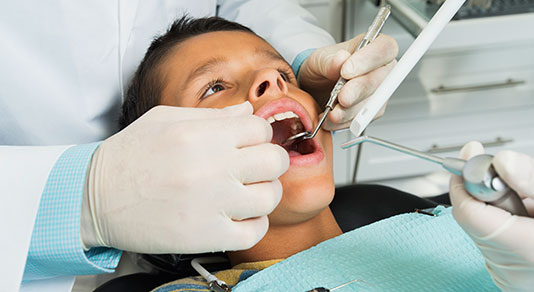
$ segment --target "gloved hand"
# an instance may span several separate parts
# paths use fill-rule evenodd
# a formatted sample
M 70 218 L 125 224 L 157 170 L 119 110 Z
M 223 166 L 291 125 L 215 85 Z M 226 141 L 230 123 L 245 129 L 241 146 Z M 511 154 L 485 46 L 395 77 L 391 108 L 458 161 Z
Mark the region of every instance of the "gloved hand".
M 398 46 L 394 39 L 386 35 L 380 35 L 371 43 L 352 55 L 365 34 L 361 34 L 350 40 L 345 42 L 315 50 L 301 66 L 298 76 L 301 87 L 313 95 L 320 105 L 324 105 L 329 97 L 335 83 L 339 79 L 340 75 L 349 80 L 341 90 L 338 96 L 338 103 L 334 109 L 329 115 L 323 126 L 324 130 L 334 130 L 347 128 L 352 120 L 364 105 L 363 101 L 372 94 L 392 69 L 396 63 L 395 59 L 398 53 Z M 385 110 L 385 106 L 375 117 L 380 117 Z
M 453 207 L 453 216 L 460 225 L 469 235 L 481 251 L 486 261 L 487 268 L 496 285 L 504 291 L 534 291 L 534 218 L 525 217 L 512 215 L 508 212 L 475 199 L 465 191 L 462 177 L 453 175 L 450 182 L 450 195 Z M 520 195 L 524 202 L 530 215 L 534 215 L 534 159 L 527 155 L 509 151 L 501 151 L 494 156 L 493 163 L 495 170 L 506 183 Z M 460 158 L 466 159 L 484 152 L 482 145 L 477 142 L 469 142 L 461 151 Z
M 267 215 L 276 207 L 281 198 L 282 188 L 278 179 L 289 167 L 288 153 L 278 145 L 271 144 L 272 129 L 268 122 L 252 114 L 253 109 L 249 102 L 221 110 L 182 108 L 159 106 L 152 109 L 122 131 L 104 141 L 95 152 L 90 165 L 82 207 L 81 236 L 86 247 L 105 246 L 141 253 L 196 253 L 250 248 L 264 236 L 268 227 Z

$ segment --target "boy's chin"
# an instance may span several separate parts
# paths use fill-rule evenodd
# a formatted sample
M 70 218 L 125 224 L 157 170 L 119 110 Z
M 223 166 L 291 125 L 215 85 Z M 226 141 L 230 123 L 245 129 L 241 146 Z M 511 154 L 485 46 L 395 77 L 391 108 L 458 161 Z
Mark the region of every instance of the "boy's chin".
M 299 224 L 313 219 L 328 207 L 333 198 L 333 193 L 327 197 L 323 192 L 322 196 L 315 197 L 314 200 L 309 200 L 287 202 L 283 202 L 268 216 L 270 224 L 270 226 L 278 226 Z
M 322 211 L 329 206 L 334 196 L 335 188 L 333 177 L 325 169 L 309 169 L 297 175 L 286 173 L 280 178 L 283 188 L 283 193 L 282 198 L 279 204 L 269 216 L 270 225 L 285 225 L 302 223 L 315 217 Z
M 268 216 L 269 220 L 269 228 L 276 227 L 280 227 L 300 224 L 309 221 L 315 217 L 323 211 L 327 207 L 323 207 L 323 208 L 319 210 L 315 210 L 314 212 L 297 212 L 288 210 L 284 210 L 280 209 L 274 211 Z

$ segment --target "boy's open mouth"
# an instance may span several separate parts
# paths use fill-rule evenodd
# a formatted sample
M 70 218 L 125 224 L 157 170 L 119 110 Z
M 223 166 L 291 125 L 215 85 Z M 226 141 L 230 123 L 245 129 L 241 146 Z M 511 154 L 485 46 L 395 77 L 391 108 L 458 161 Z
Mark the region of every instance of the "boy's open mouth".
M 315 149 L 314 144 L 309 140 L 303 140 L 296 144 L 296 140 L 290 141 L 282 144 L 288 138 L 305 130 L 304 126 L 297 114 L 291 111 L 275 114 L 267 118 L 267 120 L 271 125 L 273 129 L 273 137 L 271 142 L 282 146 L 288 152 L 290 156 L 305 155 L 313 153 Z
M 321 161 L 324 156 L 320 144 L 314 139 L 303 140 L 297 143 L 293 141 L 282 144 L 289 137 L 304 131 L 309 131 L 314 127 L 307 111 L 301 104 L 294 100 L 289 98 L 281 98 L 265 105 L 254 114 L 265 119 L 271 124 L 273 131 L 273 135 L 271 143 L 277 144 L 283 147 L 288 153 L 290 157 L 290 163 L 293 165 L 308 165 L 315 164 Z

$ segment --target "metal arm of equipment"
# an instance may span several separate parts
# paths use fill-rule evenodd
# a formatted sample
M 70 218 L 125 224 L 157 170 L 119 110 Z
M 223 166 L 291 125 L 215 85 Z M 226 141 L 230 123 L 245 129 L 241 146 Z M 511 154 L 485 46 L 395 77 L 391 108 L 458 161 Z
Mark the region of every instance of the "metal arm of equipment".
M 498 176 L 492 165 L 492 155 L 485 154 L 476 156 L 468 160 L 464 160 L 456 158 L 443 158 L 373 137 L 367 136 L 361 136 L 341 145 L 342 149 L 347 149 L 364 142 L 369 142 L 413 156 L 419 158 L 438 164 L 451 173 L 462 176 L 466 190 L 475 198 L 479 200 L 503 209 L 515 215 L 529 217 L 526 209 L 521 199 L 515 191 L 507 186 L 505 182 Z

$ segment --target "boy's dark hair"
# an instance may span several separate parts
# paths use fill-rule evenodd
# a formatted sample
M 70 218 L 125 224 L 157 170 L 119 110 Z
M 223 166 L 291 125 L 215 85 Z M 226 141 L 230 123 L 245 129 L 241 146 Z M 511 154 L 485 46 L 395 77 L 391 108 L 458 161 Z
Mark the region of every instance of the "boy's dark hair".
M 152 42 L 131 81 L 129 85 L 119 118 L 119 130 L 123 129 L 150 109 L 158 105 L 160 102 L 162 87 L 159 78 L 158 70 L 159 66 L 165 59 L 168 53 L 177 45 L 192 37 L 206 33 L 220 31 L 242 31 L 255 34 L 252 30 L 240 24 L 217 17 L 197 18 L 192 18 L 188 16 L 185 16 L 175 21 L 169 28 L 166 33 L 158 37 Z

